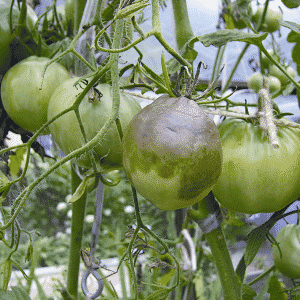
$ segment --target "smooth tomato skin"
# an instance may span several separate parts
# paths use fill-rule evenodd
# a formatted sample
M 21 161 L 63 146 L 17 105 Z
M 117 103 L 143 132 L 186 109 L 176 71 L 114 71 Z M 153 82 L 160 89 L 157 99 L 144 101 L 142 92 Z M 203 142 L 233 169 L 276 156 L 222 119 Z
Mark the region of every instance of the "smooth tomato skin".
M 222 163 L 222 149 L 219 134 L 215 124 L 195 102 L 184 97 L 174 98 L 163 95 L 147 106 L 133 118 L 127 128 L 122 141 L 123 155 L 123 167 L 129 179 L 138 192 L 158 208 L 164 210 L 173 210 L 188 207 L 201 200 L 209 193 L 220 175 Z
M 4 76 L 1 86 L 1 96 L 4 108 L 14 122 L 24 129 L 33 132 L 37 131 L 43 124 L 47 122 L 47 111 L 50 98 L 55 89 L 64 81 L 70 78 L 68 71 L 58 63 L 54 63 L 49 66 L 45 73 L 43 84 L 42 83 L 43 74 L 45 65 L 50 59 L 42 57 L 31 56 L 14 65 Z M 43 133 L 48 135 L 48 130 Z
M 222 143 L 223 151 L 223 166 L 222 173 L 217 183 L 213 189 L 213 192 L 219 202 L 228 209 L 237 212 L 250 214 L 275 212 L 297 199 L 300 195 L 300 129 L 292 128 L 277 127 L 277 133 L 279 140 L 279 148 L 273 148 L 264 132 L 259 127 L 240 119 L 235 119 L 229 118 L 222 122 L 218 127 Z
M 274 262 L 274 264 L 279 271 L 284 275 L 292 279 L 296 279 L 300 278 L 300 226 L 293 224 L 288 224 L 281 229 L 277 235 L 276 240 L 279 243 L 280 251 L 276 245 L 272 243 L 272 251 Z
M 279 21 L 282 20 L 282 14 L 280 10 L 275 10 L 271 8 L 268 8 L 265 18 L 265 20 L 261 30 L 267 32 L 271 33 L 276 31 L 279 30 L 280 26 L 280 25 Z M 264 7 L 260 6 L 255 13 L 252 19 L 252 21 L 256 24 L 258 24 L 263 13 Z
M 104 95 L 99 99 L 93 101 L 89 101 L 88 94 L 84 97 L 79 107 L 79 111 L 88 140 L 93 139 L 103 126 L 110 115 L 112 110 L 112 103 L 113 99 L 111 86 L 107 84 L 98 84 L 97 89 Z M 76 117 L 74 111 L 71 111 L 57 119 L 49 126 L 50 132 L 60 148 L 67 154 L 83 146 L 85 143 Z M 94 149 L 96 156 L 104 171 L 108 171 L 122 168 L 121 143 L 115 122 L 109 129 L 104 138 Z M 71 78 L 60 85 L 51 97 L 48 109 L 48 121 L 62 111 L 72 106 L 76 99 L 85 86 L 82 82 L 74 87 L 74 83 L 80 78 Z M 120 91 L 120 107 L 119 116 L 123 132 L 131 120 L 141 109 L 139 103 L 134 98 Z M 91 168 L 91 162 L 86 153 L 75 159 L 76 164 L 85 168 Z

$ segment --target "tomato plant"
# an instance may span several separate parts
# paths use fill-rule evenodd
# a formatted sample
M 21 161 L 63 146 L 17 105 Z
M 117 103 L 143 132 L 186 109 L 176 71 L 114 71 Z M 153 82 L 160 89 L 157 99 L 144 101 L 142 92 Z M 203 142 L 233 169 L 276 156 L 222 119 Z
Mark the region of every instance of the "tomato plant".
M 282 20 L 282 13 L 279 9 L 277 10 L 268 7 L 264 22 L 262 25 L 262 31 L 268 32 L 271 33 L 276 31 L 280 29 L 280 25 L 279 21 Z M 258 24 L 263 14 L 264 8 L 265 7 L 260 6 L 258 8 L 253 16 L 252 20 L 254 24 Z
M 47 120 L 47 109 L 50 98 L 55 89 L 64 81 L 70 78 L 68 71 L 58 63 L 54 63 L 49 66 L 44 74 L 46 64 L 50 61 L 48 58 L 32 56 L 15 65 L 5 74 L 1 86 L 1 96 L 4 108 L 13 121 L 21 127 L 29 131 L 34 132 L 38 130 Z
M 202 110 L 196 103 L 184 97 L 173 98 L 163 95 L 136 115 L 129 125 L 122 141 L 123 149 L 123 163 L 125 172 L 139 193 L 157 207 L 164 210 L 172 210 L 190 206 L 204 198 L 210 191 L 221 173 L 222 157 L 221 143 L 216 125 Z
M 273 255 L 274 263 L 276 267 L 281 273 L 290 278 L 295 279 L 300 278 L 300 226 L 295 224 L 288 224 L 281 229 L 277 235 L 276 239 L 278 246 L 276 244 L 272 244 L 272 251 Z
M 4 74 L 7 69 L 9 68 L 11 59 L 10 42 L 11 42 L 12 32 L 10 29 L 10 25 L 9 21 L 10 17 L 10 5 L 7 1 L 1 0 L 0 3 L 0 20 L 1 18 L 0 27 L 0 46 L 1 44 L 0 51 L 0 74 Z M 33 10 L 27 5 L 27 13 L 26 24 L 31 31 L 34 25 L 37 20 L 37 16 Z M 20 12 L 17 6 L 15 5 L 12 11 L 12 20 L 13 30 L 18 22 L 19 16 L 20 16 Z
M 224 121 L 218 127 L 222 143 L 223 155 L 223 166 L 222 173 L 213 191 L 218 201 L 225 207 L 233 211 L 251 214 L 260 213 L 274 212 L 279 210 L 296 199 L 300 196 L 299 183 L 300 161 L 300 130 L 291 128 L 277 127 L 277 133 L 280 143 L 279 148 L 275 149 L 270 144 L 266 135 L 260 127 L 240 119 L 235 119 L 231 118 Z
M 86 95 L 79 107 L 79 111 L 88 140 L 94 138 L 106 121 L 111 112 L 113 99 L 111 86 L 107 84 L 100 84 L 93 88 L 92 94 Z M 67 154 L 79 148 L 85 144 L 81 131 L 74 112 L 73 111 L 64 115 L 55 121 L 49 126 L 50 132 L 61 149 Z M 122 168 L 121 145 L 120 138 L 115 124 L 109 129 L 104 138 L 94 149 L 97 160 L 100 160 L 102 167 L 107 170 Z M 73 78 L 66 81 L 59 86 L 53 94 L 50 100 L 48 110 L 48 118 L 49 120 L 65 109 L 69 108 L 75 101 L 77 96 L 83 89 L 85 83 L 80 83 L 74 86 L 74 83 L 80 78 Z M 138 102 L 133 98 L 127 94 L 121 92 L 120 111 L 119 117 L 123 131 L 136 113 L 139 112 L 141 108 Z M 91 168 L 91 163 L 87 154 L 86 154 L 81 157 L 76 159 L 76 163 L 82 167 Z

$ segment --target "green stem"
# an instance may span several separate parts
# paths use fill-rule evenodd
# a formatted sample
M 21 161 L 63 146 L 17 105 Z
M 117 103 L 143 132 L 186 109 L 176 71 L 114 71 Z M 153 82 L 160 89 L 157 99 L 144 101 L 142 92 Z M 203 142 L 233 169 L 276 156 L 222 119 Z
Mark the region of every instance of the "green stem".
M 241 286 L 238 278 L 234 270 L 232 262 L 225 238 L 221 226 L 218 227 L 209 231 L 205 233 L 205 237 L 208 243 L 215 261 L 219 274 L 222 285 L 225 300 L 241 300 Z M 219 210 L 219 205 L 215 199 L 211 191 L 205 198 L 198 203 L 198 210 L 194 211 L 196 214 L 198 220 L 202 220 L 208 218 L 213 213 Z
M 172 0 L 173 11 L 174 17 L 175 31 L 176 41 L 178 49 L 179 50 L 194 36 L 190 22 L 187 7 L 186 0 Z
M 235 299 L 236 300 L 241 300 L 241 292 L 239 282 L 233 267 L 232 261 L 227 246 L 223 232 L 221 227 L 219 227 L 214 230 L 206 234 L 205 236 L 211 250 L 217 266 L 222 285 L 224 294 L 224 299 L 229 300 Z
M 82 197 L 77 201 L 73 203 L 72 210 L 72 214 L 71 237 L 69 255 L 68 269 L 67 280 L 67 289 L 70 294 L 76 299 L 78 294 L 78 284 L 80 261 L 80 252 L 82 240 L 83 230 L 83 225 L 85 213 L 86 199 L 87 195 L 85 192 Z M 81 182 L 81 180 L 78 176 L 73 168 L 71 169 L 72 181 L 72 192 L 73 194 Z

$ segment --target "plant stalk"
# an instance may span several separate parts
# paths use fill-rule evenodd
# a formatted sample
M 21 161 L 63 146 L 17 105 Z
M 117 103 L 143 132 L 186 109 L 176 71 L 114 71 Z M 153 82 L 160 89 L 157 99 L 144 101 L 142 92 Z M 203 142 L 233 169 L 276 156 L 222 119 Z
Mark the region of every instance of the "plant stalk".
M 172 0 L 173 12 L 174 16 L 175 34 L 177 46 L 178 50 L 179 50 L 194 36 L 190 22 L 187 7 L 186 0 Z
M 198 203 L 198 209 L 194 212 L 194 216 L 197 216 L 199 226 L 204 233 L 210 248 L 216 264 L 219 274 L 223 290 L 224 298 L 226 300 L 241 300 L 241 285 L 239 280 L 234 270 L 232 262 L 225 238 L 222 229 L 221 225 L 211 227 L 213 223 L 218 223 L 217 218 L 215 213 L 219 211 L 219 205 L 215 199 L 213 194 L 211 191 L 205 198 Z M 209 219 L 210 222 L 203 222 L 203 220 L 207 221 Z M 197 221 L 195 217 L 193 219 Z
M 69 255 L 68 269 L 67 280 L 67 289 L 70 294 L 77 300 L 78 294 L 78 284 L 80 261 L 80 253 L 82 241 L 84 219 L 87 194 L 86 195 L 86 191 L 81 198 L 72 204 L 72 216 L 71 235 Z M 71 168 L 72 188 L 72 195 L 81 182 L 81 180 L 73 168 Z

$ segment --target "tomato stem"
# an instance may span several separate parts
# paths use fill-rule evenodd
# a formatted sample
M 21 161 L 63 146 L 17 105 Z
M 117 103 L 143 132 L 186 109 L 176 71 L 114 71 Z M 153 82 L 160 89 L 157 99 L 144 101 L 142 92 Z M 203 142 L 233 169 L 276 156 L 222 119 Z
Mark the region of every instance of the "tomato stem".
M 81 198 L 72 204 L 72 214 L 71 237 L 69 255 L 68 269 L 67 282 L 67 289 L 69 293 L 77 299 L 78 291 L 78 284 L 80 261 L 80 252 L 82 241 L 83 227 L 85 212 L 87 194 L 85 191 Z M 81 180 L 73 168 L 71 168 L 72 191 L 72 195 L 74 193 L 81 182 Z
M 215 261 L 219 274 L 223 289 L 224 295 L 224 299 L 229 300 L 235 299 L 236 300 L 241 300 L 241 286 L 238 278 L 234 270 L 232 262 L 225 238 L 223 232 L 221 225 L 215 227 L 217 228 L 210 230 L 206 230 L 209 232 L 205 232 L 205 237 L 208 243 Z M 199 218 L 197 223 L 209 217 L 213 217 L 213 213 L 220 211 L 219 205 L 215 199 L 211 191 L 204 199 L 199 202 L 198 208 L 199 214 L 198 213 Z
M 174 17 L 175 33 L 177 46 L 178 50 L 182 49 L 183 46 L 194 36 L 192 28 L 189 19 L 187 7 L 186 0 L 172 0 L 172 4 Z

